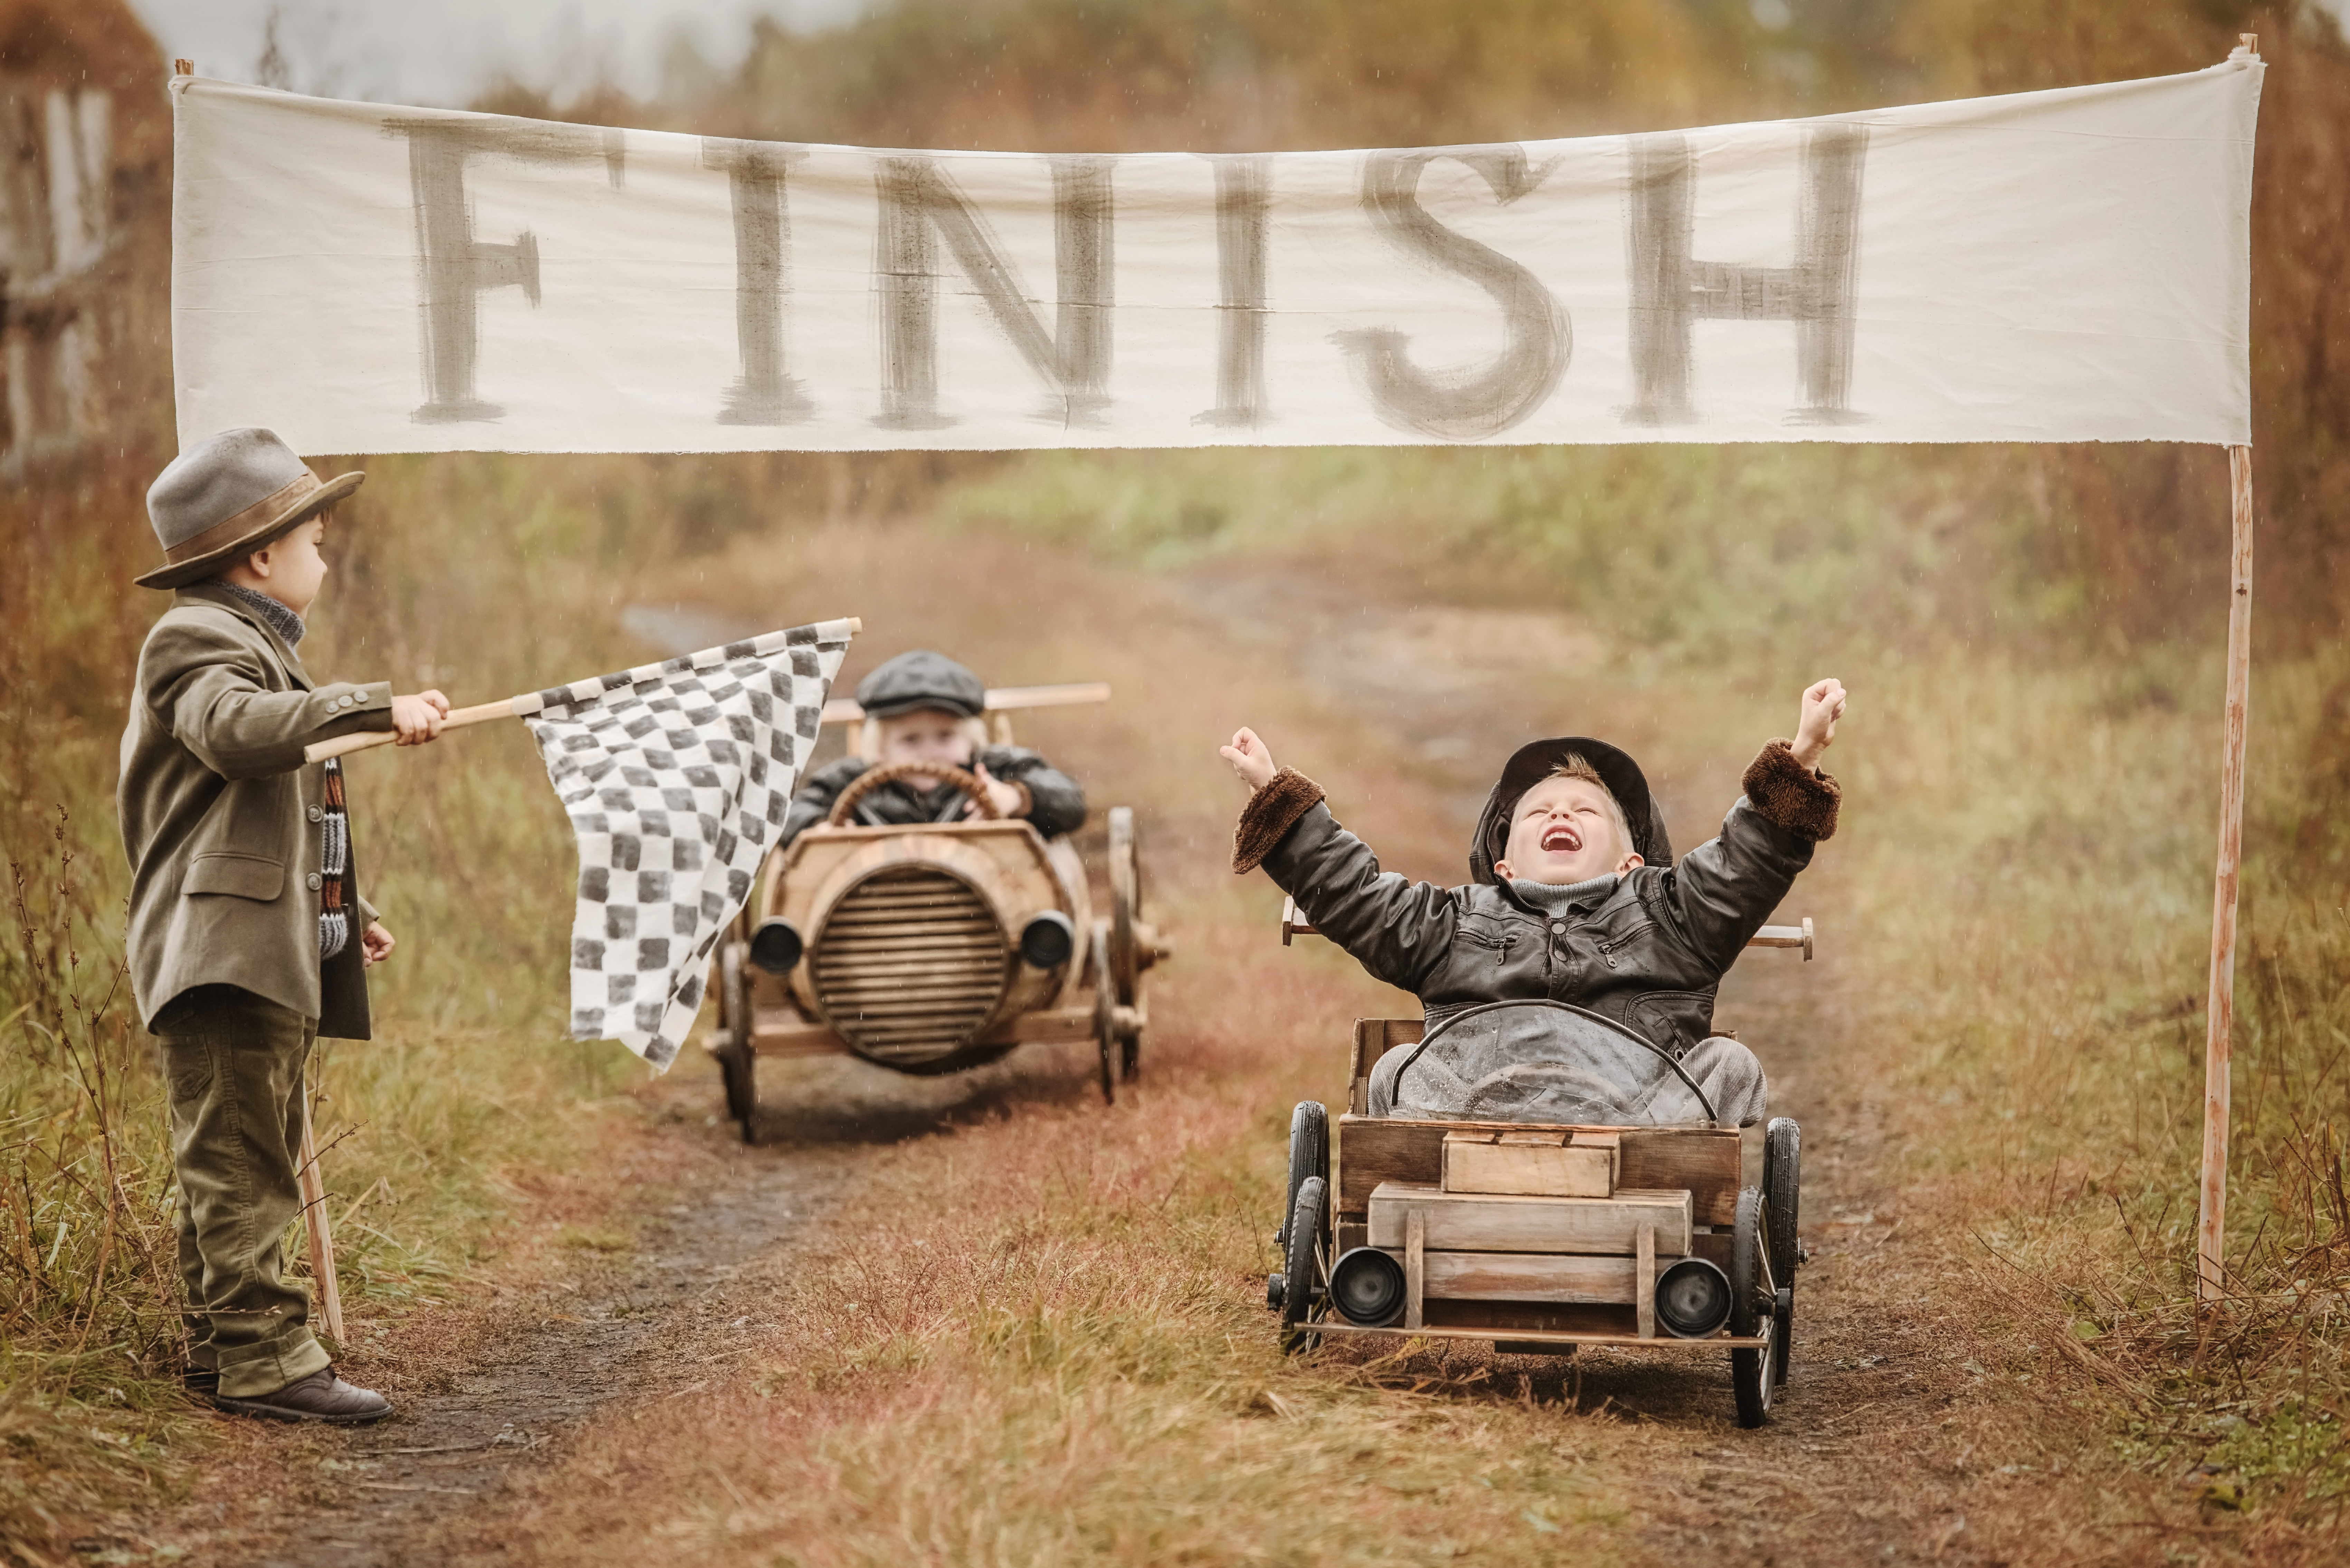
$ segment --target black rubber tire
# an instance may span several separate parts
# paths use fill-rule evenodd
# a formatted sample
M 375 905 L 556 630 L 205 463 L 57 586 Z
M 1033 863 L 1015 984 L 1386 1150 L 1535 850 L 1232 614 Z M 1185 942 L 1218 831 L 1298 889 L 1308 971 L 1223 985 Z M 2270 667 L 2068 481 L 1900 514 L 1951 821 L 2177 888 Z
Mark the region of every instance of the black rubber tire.
M 1766 1130 L 1763 1167 L 1763 1190 L 1767 1221 L 1768 1257 L 1774 1283 L 1786 1293 L 1784 1310 L 1778 1314 L 1778 1341 L 1774 1364 L 1775 1381 L 1784 1383 L 1792 1359 L 1794 1305 L 1794 1290 L 1800 1263 L 1800 1127 L 1792 1117 L 1773 1117 Z
M 1328 1121 L 1326 1109 L 1320 1102 L 1301 1102 L 1294 1108 L 1290 1132 L 1287 1176 L 1281 1224 L 1274 1236 L 1275 1246 L 1286 1247 L 1291 1219 L 1302 1184 L 1310 1177 L 1328 1178 Z
M 1096 995 L 1096 1030 L 1099 1058 L 1099 1085 L 1106 1106 L 1115 1105 L 1117 1071 L 1120 1049 L 1114 1021 L 1116 999 L 1107 949 L 1108 922 L 1097 919 L 1094 922 L 1093 943 L 1090 963 Z
M 1326 1231 L 1326 1184 L 1323 1177 L 1309 1177 L 1300 1189 L 1290 1212 L 1284 1254 L 1280 1345 L 1284 1354 L 1296 1355 L 1314 1348 L 1319 1338 L 1309 1326 L 1319 1320 L 1327 1309 L 1326 1274 L 1329 1262 Z
M 757 1107 L 755 1057 L 749 1042 L 753 1019 L 745 944 L 730 940 L 722 946 L 718 965 L 721 1044 L 716 1052 L 728 1114 L 738 1125 L 744 1143 L 755 1143 Z
M 737 1123 L 744 1144 L 756 1143 L 757 1104 L 755 1082 L 755 1059 L 747 1048 L 729 1041 L 716 1054 L 721 1071 L 730 1116 Z
M 1732 1298 L 1729 1327 L 1732 1334 L 1746 1337 L 1766 1333 L 1773 1346 L 1761 1349 L 1737 1348 L 1730 1353 L 1739 1426 L 1751 1429 L 1766 1424 L 1776 1382 L 1773 1350 L 1777 1338 L 1777 1316 L 1760 1297 L 1762 1255 L 1768 1241 L 1763 1234 L 1764 1209 L 1761 1189 L 1750 1188 L 1741 1190 L 1735 1212 L 1729 1273 Z

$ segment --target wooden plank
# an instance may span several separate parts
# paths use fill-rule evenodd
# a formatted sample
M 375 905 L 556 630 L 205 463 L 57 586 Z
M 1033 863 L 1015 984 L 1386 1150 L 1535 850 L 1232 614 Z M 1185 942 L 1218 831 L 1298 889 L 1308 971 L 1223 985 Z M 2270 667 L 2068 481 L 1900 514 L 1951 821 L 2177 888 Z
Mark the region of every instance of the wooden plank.
M 1570 1144 L 1567 1132 L 1545 1130 L 1507 1133 L 1450 1132 L 1442 1142 L 1441 1186 L 1447 1192 L 1606 1199 L 1613 1189 L 1614 1149 L 1595 1145 Z
M 990 689 L 983 693 L 983 711 L 996 712 L 1108 701 L 1112 691 L 1107 683 L 1087 682 L 1030 687 Z M 835 699 L 825 703 L 820 722 L 827 725 L 859 722 L 866 716 L 862 706 L 852 699 Z
M 847 1054 L 847 1043 L 829 1027 L 792 1019 L 788 1021 L 757 1021 L 752 1031 L 751 1044 L 754 1054 L 760 1056 L 801 1056 Z
M 1623 1187 L 1654 1189 L 1687 1189 L 1691 1194 L 1694 1223 L 1727 1226 L 1734 1221 L 1742 1173 L 1741 1140 L 1736 1129 L 1627 1129 L 1621 1134 L 1618 1180 Z
M 1422 1326 L 1426 1296 L 1426 1226 L 1424 1213 L 1415 1209 L 1404 1217 L 1402 1228 L 1403 1260 L 1407 1283 L 1405 1324 L 1409 1329 Z
M 1735 1130 L 1698 1128 L 1575 1128 L 1575 1134 L 1619 1132 L 1619 1157 L 1616 1181 L 1622 1187 L 1648 1189 L 1688 1189 L 1691 1193 L 1693 1223 L 1722 1225 L 1732 1223 L 1742 1176 L 1740 1138 Z M 1526 1124 L 1378 1119 L 1349 1114 L 1338 1118 L 1336 1212 L 1348 1216 L 1366 1213 L 1371 1191 L 1387 1180 L 1438 1186 L 1441 1182 L 1443 1137 L 1448 1131 L 1525 1131 Z
M 1644 1340 L 1655 1338 L 1656 1227 L 1644 1222 L 1638 1227 L 1634 1264 L 1635 1312 L 1638 1336 Z
M 1040 1009 L 1009 1018 L 981 1035 L 981 1044 L 1084 1042 L 1095 1039 L 1095 1014 L 1089 992 L 1083 993 L 1087 999 L 1084 1005 L 1055 1009 Z
M 1635 1300 L 1636 1262 L 1628 1257 L 1564 1254 L 1431 1251 L 1424 1252 L 1424 1289 L 1429 1299 L 1527 1302 L 1558 1304 L 1621 1305 Z
M 1568 1333 L 1612 1335 L 1637 1340 L 1630 1304 L 1583 1304 L 1450 1300 L 1430 1303 L 1425 1326 L 1432 1329 L 1481 1330 L 1491 1335 L 1498 1329 L 1513 1337 L 1522 1333 L 1536 1335 Z
M 1447 1251 L 1633 1254 L 1638 1227 L 1644 1222 L 1656 1224 L 1658 1251 L 1675 1256 L 1686 1255 L 1692 1239 L 1689 1192 L 1621 1189 L 1608 1199 L 1552 1198 L 1447 1193 L 1434 1185 L 1384 1183 L 1373 1192 L 1368 1207 L 1369 1245 L 1384 1248 L 1402 1247 L 1410 1215 L 1424 1214 L 1428 1246 Z
M 1690 1339 L 1664 1336 L 1644 1341 L 1632 1332 L 1559 1330 L 1542 1330 L 1501 1324 L 1482 1325 L 1428 1324 L 1411 1332 L 1397 1327 L 1362 1327 L 1331 1318 L 1315 1324 L 1315 1333 L 1335 1336 L 1402 1336 L 1463 1341 L 1488 1341 L 1495 1344 L 1557 1345 L 1563 1350 L 1581 1345 L 1661 1352 L 1699 1351 L 1717 1355 L 1723 1349 L 1762 1349 L 1772 1343 L 1763 1336 L 1738 1337 L 1724 1332 L 1710 1337 Z M 1484 1303 L 1458 1303 L 1466 1306 Z

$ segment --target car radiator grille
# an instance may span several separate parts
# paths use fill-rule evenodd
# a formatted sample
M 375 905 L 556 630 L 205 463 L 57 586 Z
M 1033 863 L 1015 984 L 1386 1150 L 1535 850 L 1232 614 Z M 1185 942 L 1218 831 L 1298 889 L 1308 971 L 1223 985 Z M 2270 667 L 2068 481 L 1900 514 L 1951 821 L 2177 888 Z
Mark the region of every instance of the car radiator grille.
M 935 869 L 915 868 L 879 871 L 858 884 L 834 906 L 813 949 L 810 971 L 816 998 L 828 1022 L 858 1053 L 883 1063 L 916 1067 L 948 1057 L 970 1044 L 994 1012 L 1007 983 L 1010 950 L 987 902 L 963 881 Z

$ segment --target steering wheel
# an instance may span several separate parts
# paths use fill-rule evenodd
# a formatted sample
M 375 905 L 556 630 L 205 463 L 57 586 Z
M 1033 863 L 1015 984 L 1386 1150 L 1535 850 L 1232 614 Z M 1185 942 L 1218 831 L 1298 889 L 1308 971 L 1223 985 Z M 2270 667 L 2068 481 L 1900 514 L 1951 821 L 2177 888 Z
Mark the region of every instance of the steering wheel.
M 1609 1018 L 1589 1010 L 1550 999 L 1523 999 L 1474 1004 L 1452 1014 L 1428 1032 L 1397 1071 L 1394 1081 L 1399 1085 L 1404 1073 L 1409 1071 L 1427 1046 L 1465 1019 L 1511 1008 L 1542 1008 L 1566 1012 L 1588 1021 L 1657 1055 L 1679 1077 L 1705 1112 L 1709 1122 L 1720 1125 L 1720 1116 L 1711 1098 L 1671 1054 L 1637 1033 Z
M 932 777 L 960 791 L 973 803 L 982 820 L 1001 820 L 1002 814 L 979 779 L 967 770 L 949 765 L 931 763 L 898 763 L 868 769 L 850 783 L 836 799 L 825 825 L 836 827 L 847 826 L 853 811 L 865 795 L 879 785 L 912 776 Z

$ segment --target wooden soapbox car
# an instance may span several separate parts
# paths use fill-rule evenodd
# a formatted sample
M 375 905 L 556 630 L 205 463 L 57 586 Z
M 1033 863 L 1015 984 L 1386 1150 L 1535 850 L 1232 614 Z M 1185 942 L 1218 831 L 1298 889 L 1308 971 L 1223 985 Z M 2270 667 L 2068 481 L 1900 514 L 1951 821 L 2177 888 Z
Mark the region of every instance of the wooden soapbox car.
M 1735 1127 L 1584 1126 L 1377 1117 L 1368 1115 L 1371 1073 L 1385 1053 L 1427 1038 L 1423 1019 L 1362 1019 L 1354 1023 L 1348 1109 L 1338 1118 L 1335 1148 L 1326 1106 L 1309 1100 L 1295 1107 L 1278 1272 L 1268 1279 L 1267 1305 L 1279 1314 L 1284 1348 L 1301 1352 L 1323 1335 L 1368 1334 L 1491 1341 L 1500 1353 L 1568 1355 L 1583 1345 L 1640 1352 L 1728 1351 L 1740 1425 L 1761 1426 L 1788 1367 L 1798 1253 L 1800 1130 L 1792 1118 L 1773 1118 L 1764 1136 L 1762 1187 L 1742 1187 L 1742 1136 Z M 1622 1035 L 1627 1050 L 1656 1050 L 1629 1031 L 1561 1002 L 1489 1003 L 1448 1017 L 1439 1033 L 1479 1016 L 1526 1009 L 1558 1009 Z M 1748 945 L 1813 950 L 1812 922 L 1764 928 Z M 1291 904 L 1284 910 L 1284 940 L 1314 932 Z
M 1026 821 L 996 819 L 976 778 L 960 770 L 873 767 L 839 795 L 827 821 L 768 857 L 743 914 L 719 946 L 711 980 L 720 1017 L 707 1045 L 722 1067 L 728 1109 L 749 1142 L 756 1134 L 760 1058 L 849 1054 L 903 1073 L 928 1076 L 974 1068 L 1029 1042 L 1091 1042 L 1097 1047 L 1102 1096 L 1113 1100 L 1117 1080 L 1136 1075 L 1149 1016 L 1145 977 L 1168 950 L 1144 918 L 1134 814 L 1122 805 L 1106 813 L 1107 910 L 1097 914 L 1085 866 L 1068 836 L 1046 840 Z M 943 825 L 851 826 L 856 804 L 868 789 L 913 771 L 951 782 L 981 805 L 980 816 Z M 992 743 L 1012 744 L 1011 711 L 1107 700 L 1105 684 L 990 690 L 984 702 Z M 861 722 L 865 713 L 854 701 L 833 701 L 822 713 L 826 724 Z

